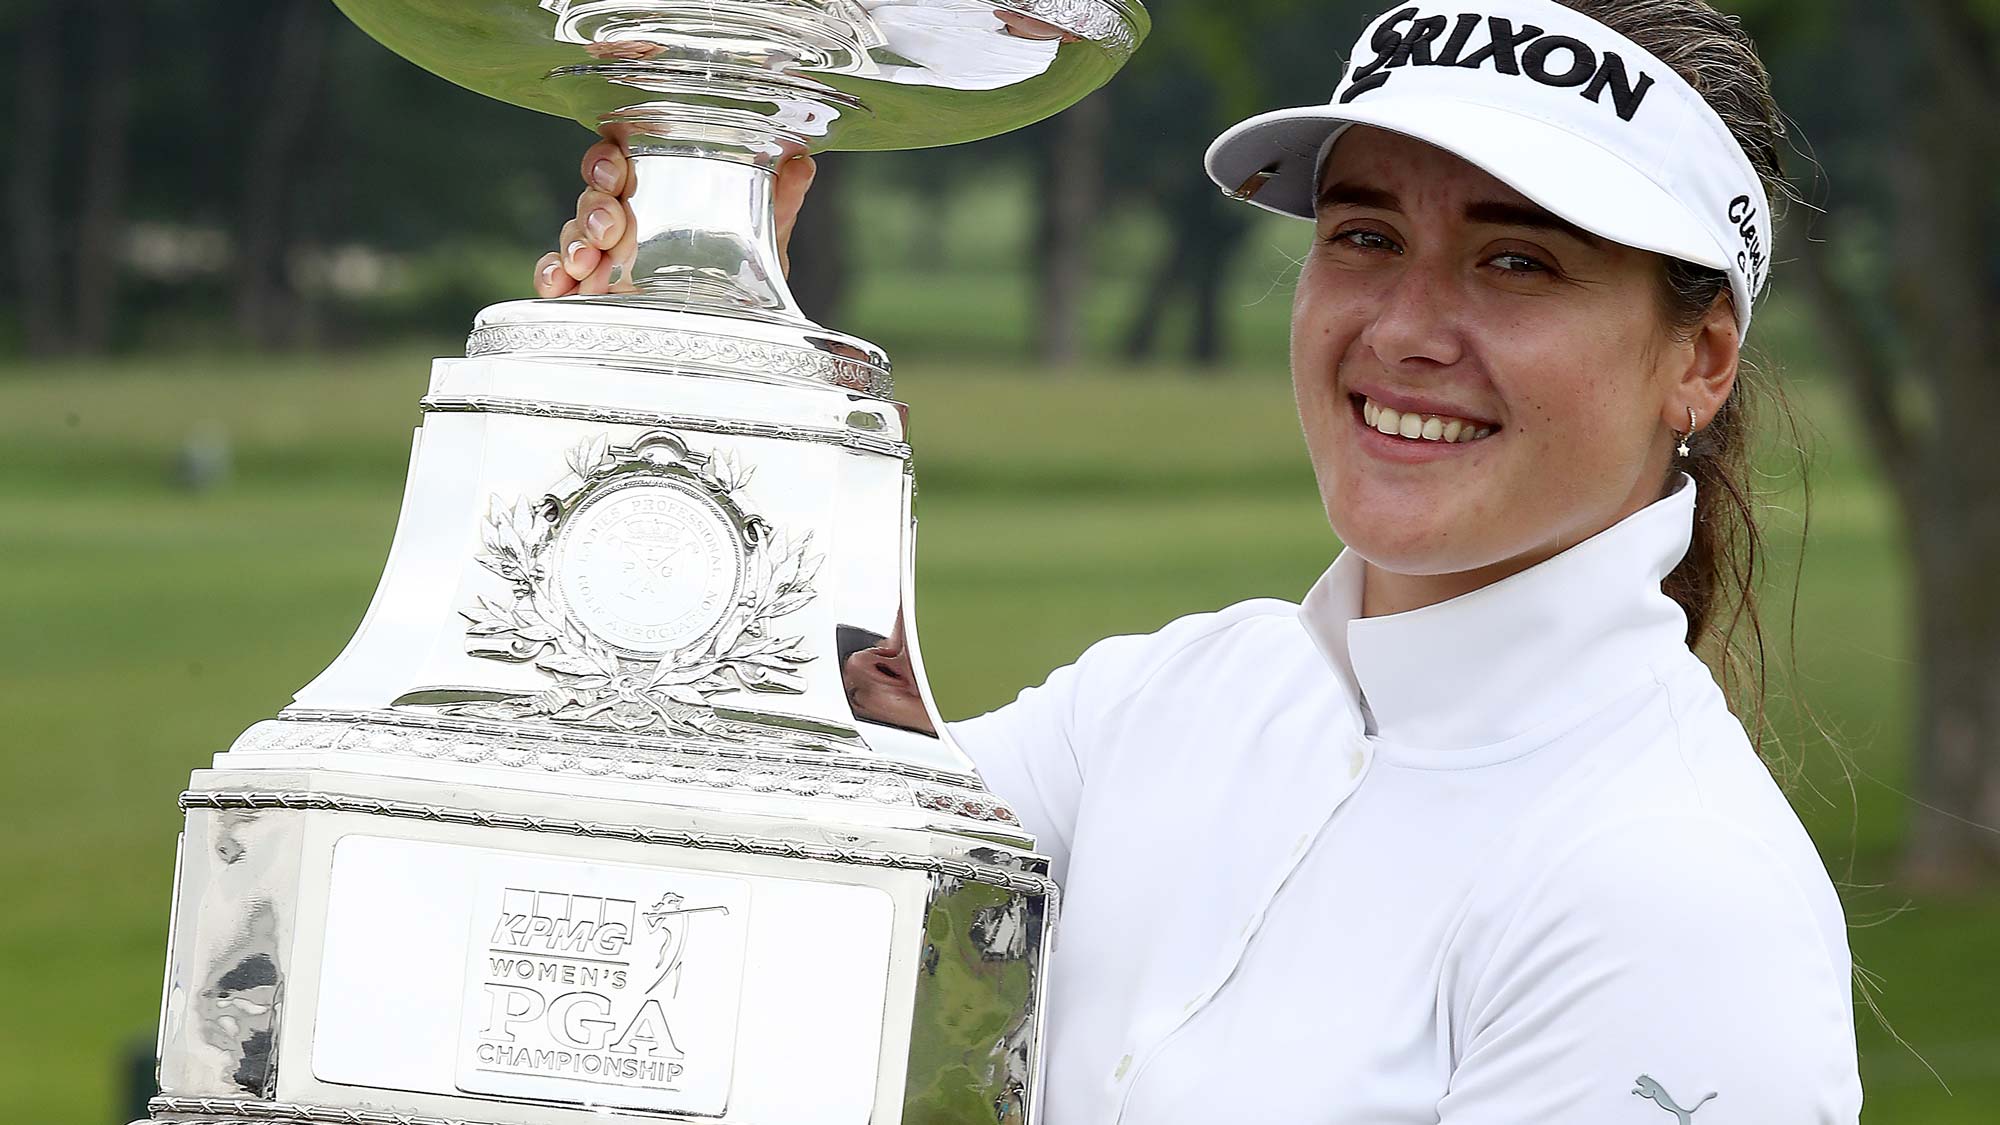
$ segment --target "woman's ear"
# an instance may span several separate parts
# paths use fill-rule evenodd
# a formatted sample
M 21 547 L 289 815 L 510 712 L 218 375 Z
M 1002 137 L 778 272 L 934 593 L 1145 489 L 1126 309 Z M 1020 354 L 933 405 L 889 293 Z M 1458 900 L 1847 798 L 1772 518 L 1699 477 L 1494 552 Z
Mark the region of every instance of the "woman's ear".
M 1726 293 L 1717 299 L 1702 322 L 1695 329 L 1688 348 L 1680 353 L 1686 363 L 1680 371 L 1670 373 L 1674 382 L 1663 405 L 1663 421 L 1676 433 L 1687 432 L 1689 408 L 1694 409 L 1698 428 L 1704 428 L 1712 421 L 1732 392 L 1740 364 L 1741 334 L 1730 297 Z

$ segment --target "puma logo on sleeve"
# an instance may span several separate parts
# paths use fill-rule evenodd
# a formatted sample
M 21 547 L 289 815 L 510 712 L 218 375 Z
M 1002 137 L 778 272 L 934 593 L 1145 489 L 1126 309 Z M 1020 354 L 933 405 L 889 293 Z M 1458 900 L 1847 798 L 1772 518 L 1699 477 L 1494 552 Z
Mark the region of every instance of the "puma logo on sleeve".
M 1674 1114 L 1680 1125 L 1692 1125 L 1691 1119 L 1694 1113 L 1709 1100 L 1718 1097 L 1717 1093 L 1711 1092 L 1699 1100 L 1694 1107 L 1682 1109 L 1657 1081 L 1646 1075 L 1641 1075 L 1635 1081 L 1635 1087 L 1630 1093 L 1653 1100 L 1663 1109 Z

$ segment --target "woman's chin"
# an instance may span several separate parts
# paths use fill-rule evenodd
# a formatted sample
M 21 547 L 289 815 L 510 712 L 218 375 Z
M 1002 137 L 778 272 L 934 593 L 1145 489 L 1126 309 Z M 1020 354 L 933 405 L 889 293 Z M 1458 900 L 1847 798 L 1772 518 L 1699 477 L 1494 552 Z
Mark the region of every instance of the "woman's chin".
M 1446 516 L 1440 516 L 1441 506 L 1431 506 L 1427 515 L 1410 519 L 1412 507 L 1400 504 L 1389 508 L 1329 510 L 1329 519 L 1340 542 L 1374 567 L 1402 575 L 1434 575 L 1465 572 L 1490 563 L 1489 550 L 1483 549 L 1483 537 Z

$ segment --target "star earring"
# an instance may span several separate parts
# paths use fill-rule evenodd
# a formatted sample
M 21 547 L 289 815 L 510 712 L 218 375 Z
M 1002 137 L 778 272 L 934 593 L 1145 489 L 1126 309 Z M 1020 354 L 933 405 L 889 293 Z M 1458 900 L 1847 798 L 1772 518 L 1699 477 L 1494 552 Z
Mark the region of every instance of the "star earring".
M 1678 436 L 1680 440 L 1677 449 L 1678 456 L 1685 457 L 1690 456 L 1690 449 L 1688 442 L 1697 427 L 1697 422 L 1695 411 L 1690 406 L 1689 411 L 1690 424 L 1688 433 Z

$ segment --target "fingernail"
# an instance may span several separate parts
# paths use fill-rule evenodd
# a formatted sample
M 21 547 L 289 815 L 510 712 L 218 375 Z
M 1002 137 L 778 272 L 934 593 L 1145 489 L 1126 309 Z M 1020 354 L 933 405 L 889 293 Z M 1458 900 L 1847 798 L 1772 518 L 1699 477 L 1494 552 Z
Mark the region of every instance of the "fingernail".
M 593 165 L 590 174 L 592 182 L 601 190 L 608 192 L 613 190 L 616 185 L 616 170 L 614 164 L 608 159 L 601 159 Z
M 610 216 L 604 211 L 599 209 L 592 211 L 586 220 L 586 229 L 594 240 L 603 241 L 610 227 Z
M 555 272 L 559 263 L 551 262 L 541 267 L 538 276 L 539 283 L 544 286 L 552 284 Z
M 588 243 L 583 240 L 574 240 L 566 247 L 564 252 L 565 256 L 573 262 L 576 260 L 581 250 L 587 248 Z

